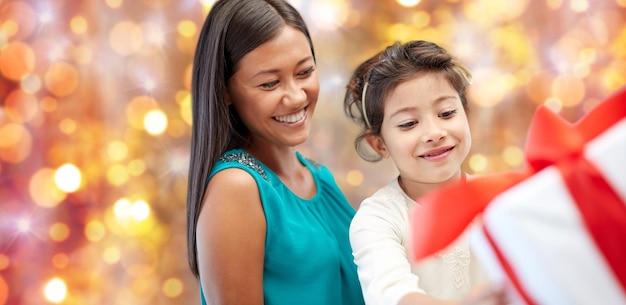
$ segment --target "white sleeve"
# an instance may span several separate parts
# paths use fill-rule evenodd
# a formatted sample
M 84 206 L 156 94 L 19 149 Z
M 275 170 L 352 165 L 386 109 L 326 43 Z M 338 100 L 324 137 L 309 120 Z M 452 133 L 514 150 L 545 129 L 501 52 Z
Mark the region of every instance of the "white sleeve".
M 409 293 L 414 292 L 424 293 L 418 286 L 418 278 L 411 270 L 411 265 L 407 257 L 407 251 L 402 243 L 408 233 L 408 213 L 390 200 L 386 202 L 377 202 L 376 194 L 363 202 L 359 208 L 350 226 L 350 240 L 356 265 L 366 305 L 396 305 L 402 297 Z

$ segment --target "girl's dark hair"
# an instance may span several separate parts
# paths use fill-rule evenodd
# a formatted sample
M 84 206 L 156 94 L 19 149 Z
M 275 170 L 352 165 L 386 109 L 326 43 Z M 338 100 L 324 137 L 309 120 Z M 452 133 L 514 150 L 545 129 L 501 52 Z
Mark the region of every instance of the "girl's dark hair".
M 408 42 L 404 44 L 397 42 L 367 60 L 357 67 L 349 82 L 344 100 L 344 111 L 349 118 L 362 125 L 363 129 L 354 142 L 355 148 L 360 157 L 367 161 L 374 162 L 381 160 L 381 156 L 372 153 L 363 146 L 363 140 L 368 136 L 372 135 L 376 136 L 380 134 L 383 118 L 384 101 L 389 94 L 401 83 L 414 77 L 419 73 L 440 73 L 446 78 L 459 95 L 463 106 L 467 110 L 466 88 L 471 82 L 471 74 L 467 68 L 460 64 L 444 49 L 434 43 L 420 40 Z M 366 82 L 367 86 L 365 97 L 365 103 L 361 100 Z
M 210 11 L 201 30 L 195 52 L 192 74 L 192 129 L 187 197 L 187 239 L 189 264 L 194 275 L 199 278 L 196 244 L 196 227 L 209 173 L 219 157 L 227 150 L 242 146 L 248 139 L 248 129 L 241 121 L 235 110 L 227 105 L 226 96 L 228 81 L 239 67 L 238 65 L 243 56 L 278 35 L 285 26 L 290 26 L 304 33 L 309 42 L 314 57 L 313 46 L 308 29 L 302 17 L 293 6 L 282 0 L 221 0 L 216 2 Z

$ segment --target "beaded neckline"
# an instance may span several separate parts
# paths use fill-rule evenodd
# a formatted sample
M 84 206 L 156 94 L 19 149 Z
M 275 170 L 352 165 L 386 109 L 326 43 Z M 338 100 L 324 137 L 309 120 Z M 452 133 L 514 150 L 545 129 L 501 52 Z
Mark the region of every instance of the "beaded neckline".
M 237 152 L 221 156 L 218 161 L 225 162 L 236 162 L 243 165 L 248 167 L 254 170 L 261 176 L 266 180 L 269 181 L 264 169 L 256 158 L 255 158 L 247 152 L 242 150 L 242 151 Z

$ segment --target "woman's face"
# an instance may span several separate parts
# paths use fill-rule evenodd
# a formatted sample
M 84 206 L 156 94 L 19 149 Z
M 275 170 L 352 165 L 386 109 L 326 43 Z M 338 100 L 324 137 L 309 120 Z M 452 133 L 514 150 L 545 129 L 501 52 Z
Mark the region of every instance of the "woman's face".
M 290 26 L 285 26 L 277 36 L 248 53 L 239 62 L 239 68 L 228 81 L 228 99 L 250 131 L 250 141 L 256 145 L 263 143 L 280 146 L 295 146 L 306 141 L 310 130 L 311 120 L 317 101 L 319 90 L 319 81 L 313 56 L 308 40 L 302 32 Z
M 443 75 L 434 73 L 419 74 L 419 75 L 400 84 L 388 95 L 384 105 L 384 115 L 381 131 L 381 135 L 378 139 L 377 150 L 384 157 L 391 157 L 398 169 L 402 180 L 404 184 L 419 183 L 436 184 L 445 182 L 459 177 L 461 165 L 467 156 L 471 146 L 471 138 L 468 120 L 462 104 L 458 94 Z

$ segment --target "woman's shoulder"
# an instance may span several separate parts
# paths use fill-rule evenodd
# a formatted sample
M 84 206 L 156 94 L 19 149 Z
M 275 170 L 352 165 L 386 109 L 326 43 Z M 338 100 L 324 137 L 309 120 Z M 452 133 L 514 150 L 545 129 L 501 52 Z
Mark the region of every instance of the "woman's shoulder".
M 268 179 L 267 171 L 260 161 L 259 161 L 253 156 L 244 150 L 242 149 L 233 149 L 223 153 L 217 161 L 211 173 L 211 177 L 224 170 L 230 168 L 239 168 L 244 170 L 253 175 L 257 175 L 261 177 L 265 180 L 269 180 Z

